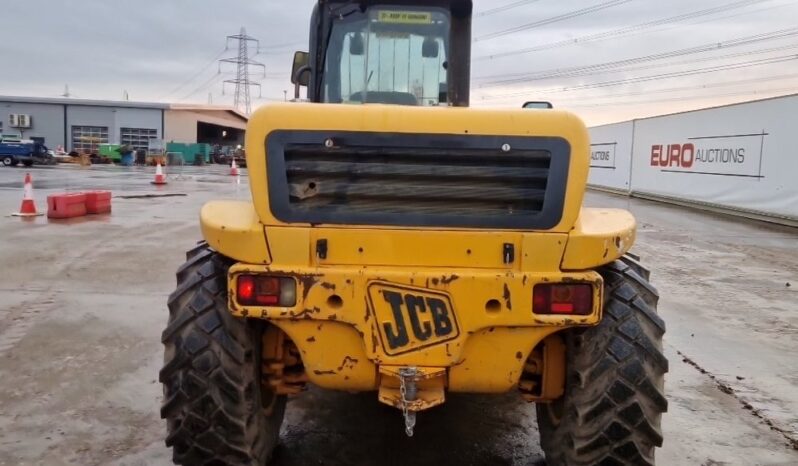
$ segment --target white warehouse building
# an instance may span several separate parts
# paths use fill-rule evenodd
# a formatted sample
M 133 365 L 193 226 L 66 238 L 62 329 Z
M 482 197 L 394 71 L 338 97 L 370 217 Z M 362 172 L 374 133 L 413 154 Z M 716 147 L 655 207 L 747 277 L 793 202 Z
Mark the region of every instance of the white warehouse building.
M 139 149 L 146 149 L 151 139 L 171 142 L 233 145 L 243 143 L 247 117 L 229 107 L 198 105 L 74 99 L 0 96 L 0 135 L 13 135 L 42 142 L 52 149 L 61 145 L 66 151 L 89 152 L 96 150 L 97 143 L 127 144 Z

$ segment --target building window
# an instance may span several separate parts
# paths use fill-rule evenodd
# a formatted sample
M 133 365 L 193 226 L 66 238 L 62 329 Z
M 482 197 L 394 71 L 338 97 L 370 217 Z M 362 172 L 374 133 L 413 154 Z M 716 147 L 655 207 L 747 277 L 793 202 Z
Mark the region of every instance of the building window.
M 72 150 L 82 153 L 95 154 L 99 152 L 98 148 L 99 144 L 108 144 L 108 127 L 90 126 L 72 126 Z
M 153 129 L 129 128 L 121 128 L 120 141 L 121 145 L 128 145 L 135 150 L 147 150 L 149 141 L 152 139 L 158 139 L 157 130 Z

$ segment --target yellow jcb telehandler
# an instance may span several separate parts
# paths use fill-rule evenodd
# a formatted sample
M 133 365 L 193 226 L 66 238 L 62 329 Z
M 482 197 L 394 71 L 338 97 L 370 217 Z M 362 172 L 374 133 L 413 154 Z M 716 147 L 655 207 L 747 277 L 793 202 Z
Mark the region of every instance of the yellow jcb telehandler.
M 204 241 L 191 251 L 177 273 L 177 288 L 169 298 L 169 322 L 162 336 L 166 360 L 159 376 L 164 388 L 163 412 L 175 463 L 187 465 L 267 465 L 275 447 L 288 396 L 300 393 L 307 384 L 351 392 L 372 391 L 378 400 L 402 411 L 405 431 L 412 436 L 417 413 L 444 403 L 447 392 L 502 393 L 514 390 L 527 401 L 536 403 L 541 443 L 549 465 L 654 465 L 655 448 L 662 444 L 660 420 L 667 407 L 662 386 L 668 363 L 662 352 L 663 320 L 656 314 L 657 292 L 649 283 L 649 272 L 628 252 L 635 240 L 636 222 L 628 211 L 582 207 L 589 166 L 589 143 L 586 128 L 577 116 L 550 108 L 469 109 L 470 55 L 472 4 L 470 0 L 319 1 L 312 14 L 309 53 L 296 53 L 292 76 L 297 89 L 307 85 L 307 101 L 261 107 L 252 117 L 245 136 L 252 202 L 222 201 L 206 203 L 200 214 Z

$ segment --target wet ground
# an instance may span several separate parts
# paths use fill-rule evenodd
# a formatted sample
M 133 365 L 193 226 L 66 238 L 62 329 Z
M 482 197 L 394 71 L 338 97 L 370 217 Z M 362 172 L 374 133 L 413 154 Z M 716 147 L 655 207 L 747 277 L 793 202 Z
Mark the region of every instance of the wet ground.
M 173 272 L 199 237 L 198 208 L 210 198 L 249 198 L 246 175 L 237 181 L 218 166 L 172 170 L 167 187 L 151 186 L 152 170 L 112 167 L 62 167 L 32 168 L 39 209 L 48 193 L 80 189 L 113 189 L 113 215 L 55 222 L 40 217 L 30 221 L 5 216 L 19 208 L 24 169 L 0 168 L 0 465 L 170 465 L 170 452 L 163 446 L 164 426 L 158 415 L 161 388 L 156 379 L 163 355 L 159 338 L 166 319 L 165 299 L 174 285 Z M 638 217 L 640 228 L 636 251 L 653 270 L 653 280 L 662 293 L 660 311 L 667 321 L 666 350 L 672 366 L 666 384 L 671 407 L 663 422 L 667 444 L 657 453 L 660 465 L 798 465 L 798 358 L 798 230 L 705 214 L 687 209 L 591 192 L 587 204 L 628 208 Z M 277 465 L 441 465 L 543 465 L 533 408 L 512 394 L 503 397 L 451 396 L 445 406 L 420 414 L 416 438 L 405 438 L 399 413 L 376 402 L 372 395 L 352 395 L 313 389 L 290 401 L 275 461 Z M 174 194 L 170 197 L 138 197 L 154 194 Z

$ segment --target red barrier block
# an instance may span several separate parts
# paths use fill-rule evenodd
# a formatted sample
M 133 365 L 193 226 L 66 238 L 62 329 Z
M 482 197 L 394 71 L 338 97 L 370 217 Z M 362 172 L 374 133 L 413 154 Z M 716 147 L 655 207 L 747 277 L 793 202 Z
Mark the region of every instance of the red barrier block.
M 90 191 L 85 193 L 86 197 L 86 208 L 88 214 L 96 214 L 111 213 L 111 191 Z
M 87 211 L 86 206 L 86 195 L 83 193 L 63 193 L 51 195 L 47 197 L 48 207 L 48 218 L 60 219 L 77 217 L 86 215 Z

